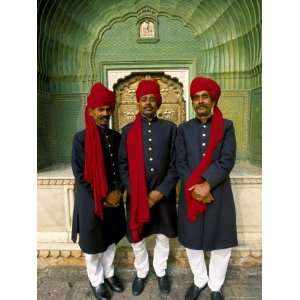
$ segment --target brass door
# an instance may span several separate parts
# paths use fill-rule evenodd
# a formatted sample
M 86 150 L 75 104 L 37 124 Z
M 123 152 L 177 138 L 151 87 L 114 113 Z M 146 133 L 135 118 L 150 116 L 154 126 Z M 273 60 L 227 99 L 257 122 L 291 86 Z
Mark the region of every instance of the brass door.
M 158 117 L 172 121 L 178 125 L 185 120 L 185 102 L 183 96 L 183 86 L 177 79 L 160 72 L 161 73 L 134 73 L 118 81 L 114 86 L 114 90 L 116 94 L 116 107 L 113 118 L 113 129 L 120 131 L 120 129 L 128 123 L 133 121 L 137 112 L 136 99 L 135 92 L 137 88 L 139 81 L 145 79 L 155 79 L 159 83 L 162 97 L 162 104 L 158 112 Z

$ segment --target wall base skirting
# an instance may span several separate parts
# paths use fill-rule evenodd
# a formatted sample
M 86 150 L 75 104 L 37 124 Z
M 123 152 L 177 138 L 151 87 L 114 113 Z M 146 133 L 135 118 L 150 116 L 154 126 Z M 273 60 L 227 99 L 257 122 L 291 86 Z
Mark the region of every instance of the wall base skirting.
M 67 247 L 58 244 L 46 250 L 45 245 L 39 245 L 42 247 L 37 251 L 38 263 L 38 267 L 41 268 L 49 266 L 85 266 L 85 262 L 84 255 L 77 245 L 76 246 L 68 245 Z M 252 246 L 251 248 L 243 246 L 233 248 L 230 264 L 237 266 L 255 266 L 261 264 L 262 253 L 259 246 Z M 133 267 L 133 263 L 134 257 L 131 246 L 118 246 L 116 254 L 115 263 L 116 266 L 125 267 Z M 170 250 L 170 254 L 168 262 L 177 266 L 187 268 L 189 265 L 184 247 L 176 245 L 172 245 Z M 148 247 L 150 257 L 153 257 L 153 247 Z M 205 254 L 209 258 L 209 252 Z

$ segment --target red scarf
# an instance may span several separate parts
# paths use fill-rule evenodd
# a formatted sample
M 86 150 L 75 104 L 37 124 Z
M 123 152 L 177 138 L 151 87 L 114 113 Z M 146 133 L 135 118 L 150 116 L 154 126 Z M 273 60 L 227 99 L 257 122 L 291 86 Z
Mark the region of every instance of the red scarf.
M 202 183 L 204 181 L 201 177 L 206 170 L 212 162 L 213 154 L 216 147 L 223 137 L 224 126 L 223 117 L 221 112 L 217 106 L 215 106 L 213 115 L 212 119 L 212 123 L 210 136 L 206 151 L 205 150 L 206 155 L 202 158 L 198 165 L 186 181 L 184 187 L 184 192 L 187 205 L 187 217 L 190 222 L 195 222 L 198 216 L 204 212 L 205 212 L 207 208 L 207 204 L 196 200 L 192 196 L 192 191 L 187 191 L 191 186 Z
M 147 189 L 145 173 L 144 152 L 141 114 L 138 113 L 135 120 L 132 125 L 128 132 L 127 139 L 128 164 L 129 166 L 130 194 L 130 218 L 129 227 L 131 231 L 134 242 L 138 241 L 141 232 L 144 224 L 150 221 L 150 211 L 148 201 L 148 193 Z
M 103 155 L 103 151 L 101 141 L 101 135 L 100 135 L 95 122 L 93 118 L 89 115 L 86 107 L 85 114 L 86 131 L 85 136 L 85 159 L 84 180 L 90 183 L 92 187 L 94 203 L 95 210 L 95 214 L 103 220 L 103 209 L 102 205 L 103 199 L 107 196 L 108 190 L 108 185 L 107 183 L 105 165 Z
M 103 220 L 103 203 L 102 203 L 108 192 L 108 185 L 106 175 L 105 165 L 101 140 L 101 136 L 97 128 L 95 120 L 88 114 L 88 108 L 95 109 L 93 108 L 109 105 L 113 110 L 115 103 L 115 97 L 113 92 L 109 90 L 99 82 L 93 85 L 87 99 L 87 105 L 85 111 L 85 124 L 86 128 L 85 139 L 85 156 L 84 179 L 87 182 L 91 184 L 93 195 L 95 214 Z

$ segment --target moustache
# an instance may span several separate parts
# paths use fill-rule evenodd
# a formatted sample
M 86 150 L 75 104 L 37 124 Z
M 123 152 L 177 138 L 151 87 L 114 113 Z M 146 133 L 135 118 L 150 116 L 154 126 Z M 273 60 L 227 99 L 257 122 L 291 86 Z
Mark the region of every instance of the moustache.
M 100 117 L 99 120 L 109 120 L 111 118 L 108 116 L 103 116 L 105 117 Z
M 197 110 L 199 108 L 207 108 L 208 110 L 209 106 L 204 104 L 200 104 L 196 106 Z

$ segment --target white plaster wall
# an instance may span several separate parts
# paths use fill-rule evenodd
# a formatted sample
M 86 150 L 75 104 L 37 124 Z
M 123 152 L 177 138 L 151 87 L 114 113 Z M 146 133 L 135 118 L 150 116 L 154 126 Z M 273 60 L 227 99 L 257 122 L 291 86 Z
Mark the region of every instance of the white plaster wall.
M 63 167 L 57 167 L 41 172 L 38 177 L 38 249 L 56 249 L 60 250 L 69 249 L 79 249 L 78 245 L 73 243 L 70 238 L 71 234 L 71 225 L 74 201 L 73 188 L 74 181 L 70 167 L 67 165 Z M 236 208 L 239 244 L 237 249 L 246 250 L 261 250 L 261 175 L 257 174 L 257 169 L 254 175 L 238 171 L 233 172 L 231 179 Z M 123 238 L 122 245 L 127 245 L 127 240 Z

